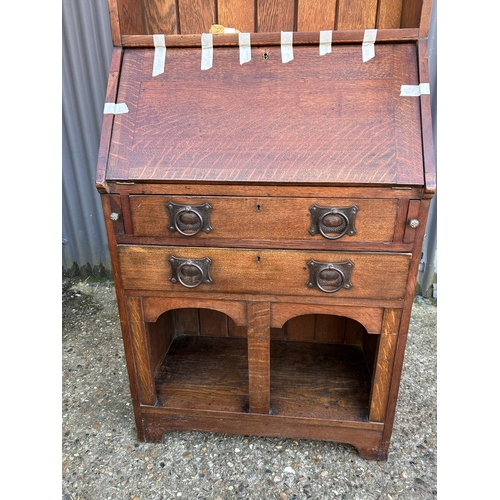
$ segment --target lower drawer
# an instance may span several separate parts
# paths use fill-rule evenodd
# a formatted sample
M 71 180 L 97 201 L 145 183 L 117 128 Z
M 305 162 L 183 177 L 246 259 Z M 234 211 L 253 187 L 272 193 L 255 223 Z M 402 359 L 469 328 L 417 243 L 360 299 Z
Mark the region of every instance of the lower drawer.
M 147 246 L 118 245 L 118 253 L 124 289 L 189 292 L 194 289 L 201 292 L 300 295 L 318 296 L 332 294 L 348 298 L 358 298 L 396 300 L 404 298 L 411 254 L 402 254 L 346 252 L 322 252 L 274 250 Z

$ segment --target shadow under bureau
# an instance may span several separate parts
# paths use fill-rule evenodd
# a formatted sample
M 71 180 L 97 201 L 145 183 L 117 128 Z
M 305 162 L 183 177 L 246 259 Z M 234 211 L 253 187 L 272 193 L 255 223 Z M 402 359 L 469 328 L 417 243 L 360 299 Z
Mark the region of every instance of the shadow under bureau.
M 355 446 L 363 458 L 386 459 L 391 435 L 416 278 L 429 205 L 435 186 L 429 96 L 421 84 L 427 82 L 427 42 L 414 30 L 381 31 L 373 59 L 362 61 L 362 31 L 339 31 L 350 43 L 330 41 L 330 52 L 318 55 L 319 32 L 294 32 L 293 59 L 284 64 L 281 33 L 256 33 L 250 61 L 240 65 L 238 34 L 212 36 L 212 67 L 203 71 L 199 65 L 204 55 L 200 37 L 175 35 L 163 54 L 164 71 L 153 76 L 159 46 L 152 35 L 121 35 L 122 47 L 115 47 L 112 58 L 96 180 L 102 199 L 139 440 L 160 441 L 168 430 L 193 430 L 339 441 Z

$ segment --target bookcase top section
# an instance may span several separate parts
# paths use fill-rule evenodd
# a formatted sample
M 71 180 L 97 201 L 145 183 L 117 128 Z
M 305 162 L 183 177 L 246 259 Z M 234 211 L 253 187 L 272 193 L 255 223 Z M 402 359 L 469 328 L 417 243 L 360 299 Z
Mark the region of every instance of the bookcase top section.
M 432 0 L 328 0 L 324 1 L 312 0 L 116 0 L 108 0 L 113 44 L 117 46 L 133 45 L 139 43 L 134 38 L 146 35 L 163 34 L 171 36 L 172 43 L 184 43 L 182 36 L 206 33 L 215 25 L 250 33 L 278 33 L 282 31 L 309 32 L 324 30 L 346 31 L 371 29 L 388 30 L 415 30 L 418 37 L 426 37 L 429 28 L 432 4 Z

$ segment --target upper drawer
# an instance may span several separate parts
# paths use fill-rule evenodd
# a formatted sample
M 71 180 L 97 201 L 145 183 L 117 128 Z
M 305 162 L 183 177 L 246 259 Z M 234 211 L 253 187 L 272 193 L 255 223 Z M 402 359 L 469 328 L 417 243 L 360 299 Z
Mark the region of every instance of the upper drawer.
M 359 242 L 391 242 L 393 238 L 398 205 L 398 201 L 393 199 L 364 199 L 240 197 L 184 197 L 156 195 L 130 195 L 130 209 L 134 236 L 147 236 L 171 238 L 209 238 L 213 240 L 231 238 L 254 240 L 298 240 L 325 239 Z
M 401 300 L 405 294 L 411 254 L 401 253 L 339 252 L 321 251 L 260 250 L 215 248 L 119 245 L 118 250 L 122 281 L 125 289 L 189 292 L 195 289 L 200 292 L 319 296 L 337 296 L 345 298 L 388 300 Z

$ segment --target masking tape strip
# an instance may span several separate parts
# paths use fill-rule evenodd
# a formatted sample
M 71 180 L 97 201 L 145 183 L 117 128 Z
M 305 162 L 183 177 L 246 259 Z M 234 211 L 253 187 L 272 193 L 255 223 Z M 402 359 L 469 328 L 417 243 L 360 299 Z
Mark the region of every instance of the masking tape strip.
M 332 30 L 327 30 L 323 31 L 320 31 L 319 54 L 321 56 L 332 52 Z
M 239 33 L 239 45 L 240 65 L 250 61 L 251 59 L 251 50 L 250 33 Z
M 164 73 L 165 59 L 166 52 L 165 39 L 165 35 L 153 35 L 155 50 L 153 67 L 152 74 L 153 77 L 158 75 Z
M 293 52 L 293 32 L 285 32 L 281 31 L 281 47 L 282 63 L 287 63 L 293 60 L 294 57 Z
M 430 94 L 430 83 L 422 83 L 419 85 L 401 85 L 401 91 L 400 96 L 412 96 L 417 97 L 424 94 Z
M 375 57 L 375 46 L 374 46 L 376 39 L 377 33 L 377 29 L 365 29 L 364 36 L 362 46 L 362 54 L 363 62 L 366 62 Z
M 206 70 L 211 68 L 213 64 L 213 35 L 209 33 L 203 33 L 201 38 L 202 46 L 201 70 Z
M 129 111 L 128 106 L 124 103 L 105 103 L 104 106 L 104 114 L 121 114 L 128 113 Z

